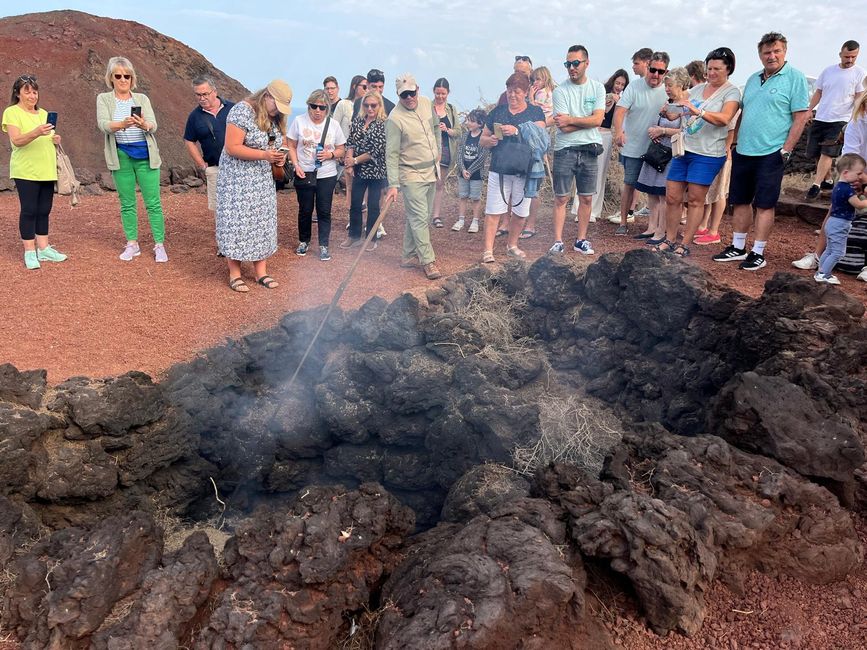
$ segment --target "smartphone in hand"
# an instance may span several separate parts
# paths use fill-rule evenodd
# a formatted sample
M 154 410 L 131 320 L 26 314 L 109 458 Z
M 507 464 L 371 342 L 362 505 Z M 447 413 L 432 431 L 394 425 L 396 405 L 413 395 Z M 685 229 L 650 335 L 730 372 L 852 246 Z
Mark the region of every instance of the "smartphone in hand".
M 142 115 L 142 110 L 141 106 L 133 106 L 130 110 L 130 115 L 133 116 L 141 117 Z
M 56 130 L 57 124 L 58 113 L 52 111 L 47 113 L 47 123 L 52 125 Z
M 284 146 L 282 146 L 277 149 L 278 152 L 283 153 L 285 154 L 289 152 L 289 148 Z

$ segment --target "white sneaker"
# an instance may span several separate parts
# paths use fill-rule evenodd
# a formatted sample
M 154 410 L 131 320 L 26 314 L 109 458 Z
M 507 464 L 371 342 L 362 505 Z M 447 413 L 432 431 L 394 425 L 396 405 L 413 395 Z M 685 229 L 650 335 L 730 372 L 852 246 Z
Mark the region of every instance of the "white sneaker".
M 379 239 L 386 236 L 388 234 L 387 233 L 383 225 L 382 226 L 381 222 L 377 230 L 376 238 Z
M 635 212 L 635 216 L 643 217 L 647 217 L 650 215 L 650 211 L 648 207 L 646 206 L 645 206 Z
M 473 218 L 471 222 L 467 232 L 470 233 L 477 233 L 479 230 L 479 224 L 478 219 L 474 218 Z
M 864 266 L 860 274 L 856 276 L 856 280 L 867 282 L 867 266 Z
M 619 212 L 606 217 L 610 223 L 614 223 L 619 224 L 621 221 L 621 216 Z M 634 223 L 634 215 L 627 215 L 627 223 Z
M 465 222 L 464 218 L 459 218 L 452 227 L 451 230 L 456 232 L 460 232 L 463 228 L 465 224 Z
M 825 283 L 835 285 L 839 285 L 840 283 L 839 279 L 833 275 L 826 277 L 820 272 L 818 270 L 814 276 L 814 280 L 819 283 Z
M 814 252 L 808 253 L 798 260 L 792 262 L 793 267 L 804 270 L 812 270 L 818 268 L 818 258 Z
M 593 215 L 591 215 L 589 221 L 589 223 L 596 223 L 597 217 Z

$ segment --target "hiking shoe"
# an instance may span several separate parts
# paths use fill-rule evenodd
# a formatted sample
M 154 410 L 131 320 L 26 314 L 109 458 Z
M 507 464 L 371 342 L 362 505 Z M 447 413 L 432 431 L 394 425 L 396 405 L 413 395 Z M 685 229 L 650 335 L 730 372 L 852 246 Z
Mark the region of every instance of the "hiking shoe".
M 621 223 L 621 217 L 620 213 L 616 213 L 607 217 L 607 220 L 611 223 L 617 224 Z M 626 223 L 634 223 L 634 214 L 629 213 L 627 216 Z
M 339 248 L 344 249 L 348 249 L 361 244 L 362 242 L 360 238 L 350 238 L 339 244 Z
M 829 181 L 822 181 L 820 185 L 820 189 L 823 191 L 828 191 L 833 190 L 834 186 L 834 183 Z
M 582 254 L 587 255 L 594 255 L 594 250 L 592 249 L 590 241 L 586 239 L 579 239 L 575 241 L 573 246 L 573 250 Z
M 625 225 L 621 225 L 616 229 L 614 234 L 617 236 L 624 236 L 628 234 L 628 227 Z
M 309 247 L 309 242 L 300 242 L 298 246 L 295 251 L 295 254 L 299 256 L 304 256 L 307 254 Z
M 714 262 L 738 261 L 745 260 L 747 257 L 747 250 L 735 248 L 733 245 L 729 245 L 721 252 L 711 257 Z
M 38 261 L 61 262 L 67 260 L 67 255 L 61 253 L 57 251 L 50 245 L 45 248 L 37 251 L 37 257 Z
M 34 249 L 33 251 L 24 251 L 24 259 L 25 267 L 29 270 L 33 270 L 41 268 L 37 253 Z
M 465 223 L 465 221 L 463 218 L 459 218 L 452 227 L 451 230 L 456 232 L 460 232 L 464 227 Z
M 647 217 L 650 215 L 650 211 L 648 207 L 646 206 L 645 206 L 635 212 L 635 216 L 642 217 Z
M 507 256 L 516 258 L 521 259 L 526 259 L 526 253 L 522 250 L 516 246 L 517 247 L 507 247 Z
M 564 245 L 562 241 L 555 241 L 553 245 L 550 248 L 548 252 L 550 254 L 563 254 L 565 250 Z
M 320 261 L 329 261 L 332 259 L 327 246 L 321 246 L 320 244 L 319 251 L 320 249 L 319 257 Z
M 402 258 L 399 264 L 400 268 L 417 268 L 419 265 L 415 258 Z
M 835 275 L 825 276 L 818 270 L 814 276 L 814 280 L 818 283 L 825 283 L 835 285 L 839 285 L 840 283 L 839 279 Z
M 739 266 L 740 269 L 750 271 L 756 271 L 765 267 L 767 263 L 763 255 L 750 251 L 746 258 Z
M 478 219 L 474 218 L 473 218 L 468 228 L 467 232 L 470 233 L 477 233 L 479 230 L 479 223 Z
M 812 200 L 818 198 L 820 193 L 820 185 L 813 184 L 806 193 L 805 198 L 807 200 Z
M 806 254 L 801 258 L 792 262 L 793 267 L 804 270 L 812 270 L 818 268 L 818 258 L 814 251 Z
M 168 257 L 165 248 L 163 244 L 156 244 L 154 247 L 155 262 L 160 263 L 164 263 L 168 262 Z
M 856 276 L 856 280 L 867 282 L 867 266 L 865 266 L 860 273 Z
M 423 266 L 423 270 L 428 280 L 434 280 L 440 278 L 442 275 L 434 262 L 432 262 Z
M 140 255 L 140 248 L 137 242 L 128 242 L 125 247 L 121 254 L 119 255 L 119 259 L 123 261 L 131 261 L 135 257 Z

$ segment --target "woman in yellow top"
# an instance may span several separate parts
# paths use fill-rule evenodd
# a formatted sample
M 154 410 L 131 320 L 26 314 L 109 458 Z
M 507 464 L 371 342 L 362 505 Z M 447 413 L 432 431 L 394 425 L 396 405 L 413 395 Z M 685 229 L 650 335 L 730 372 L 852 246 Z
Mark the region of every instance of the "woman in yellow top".
M 39 92 L 36 78 L 31 75 L 21 75 L 13 84 L 11 103 L 5 110 L 2 117 L 2 130 L 8 134 L 12 149 L 10 165 L 10 176 L 15 182 L 20 204 L 19 229 L 24 248 L 24 261 L 27 269 L 39 269 L 41 262 L 63 262 L 67 256 L 55 250 L 48 242 L 49 218 L 53 203 L 54 187 L 57 177 L 55 145 L 60 143 L 61 137 L 54 132 L 54 126 L 47 123 L 47 112 L 38 106 Z

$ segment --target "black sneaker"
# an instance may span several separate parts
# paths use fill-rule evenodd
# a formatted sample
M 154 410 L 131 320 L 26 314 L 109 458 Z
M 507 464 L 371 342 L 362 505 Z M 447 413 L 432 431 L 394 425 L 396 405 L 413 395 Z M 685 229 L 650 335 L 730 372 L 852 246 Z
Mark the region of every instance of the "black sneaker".
M 712 260 L 716 262 L 737 261 L 745 260 L 747 257 L 747 250 L 735 248 L 733 245 L 729 245 L 722 251 L 712 257 Z
M 805 196 L 806 200 L 812 200 L 818 198 L 820 193 L 820 189 L 819 185 L 813 184 L 809 189 Z
M 739 266 L 740 269 L 750 271 L 756 271 L 765 267 L 767 263 L 763 255 L 750 251 L 746 258 Z
M 834 183 L 829 181 L 822 181 L 820 187 L 821 191 L 828 191 L 833 190 L 834 186 Z

